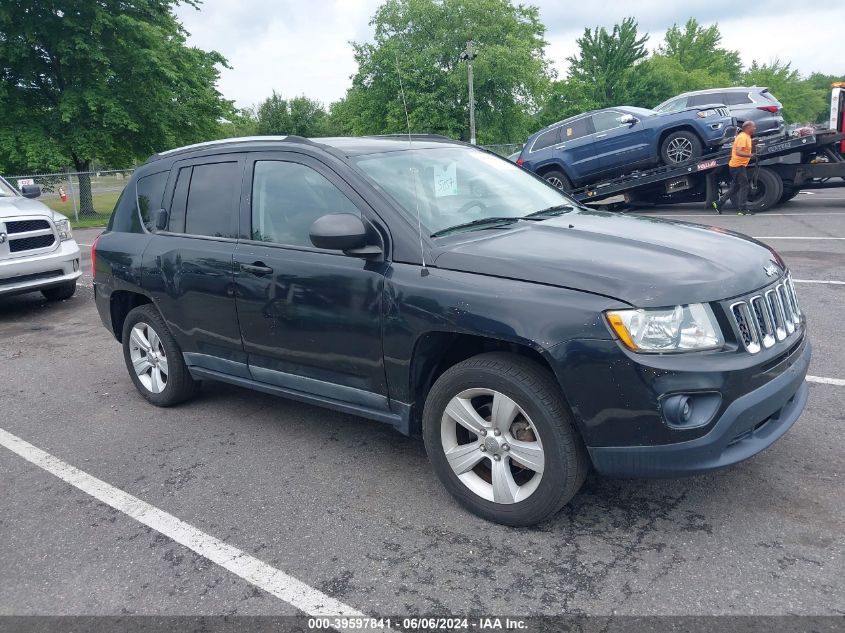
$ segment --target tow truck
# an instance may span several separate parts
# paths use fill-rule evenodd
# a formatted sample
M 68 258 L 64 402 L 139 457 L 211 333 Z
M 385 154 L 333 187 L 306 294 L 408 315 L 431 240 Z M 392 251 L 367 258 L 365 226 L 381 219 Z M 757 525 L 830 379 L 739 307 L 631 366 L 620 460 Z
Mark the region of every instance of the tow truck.
M 813 131 L 803 135 L 768 136 L 755 141 L 752 184 L 748 202 L 749 209 L 756 212 L 767 210 L 796 196 L 801 190 L 845 187 L 845 82 L 832 83 L 830 129 Z M 665 166 L 643 171 L 635 171 L 616 178 L 573 190 L 568 194 L 583 203 L 598 203 L 607 208 L 701 202 L 709 209 L 712 202 L 718 198 L 721 186 L 728 181 L 728 164 L 731 154 L 730 147 L 725 147 L 717 153 L 676 166 Z

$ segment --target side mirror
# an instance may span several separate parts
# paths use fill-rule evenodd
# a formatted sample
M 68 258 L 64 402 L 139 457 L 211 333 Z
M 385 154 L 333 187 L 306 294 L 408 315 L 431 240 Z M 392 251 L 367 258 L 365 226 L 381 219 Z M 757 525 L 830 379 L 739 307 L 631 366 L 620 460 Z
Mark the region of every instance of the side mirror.
M 637 118 L 630 114 L 625 114 L 618 118 L 621 125 L 627 125 L 632 126 L 639 121 Z
M 333 250 L 339 250 L 349 255 L 375 255 L 381 253 L 381 249 L 377 246 L 368 245 L 369 235 L 363 220 L 357 215 L 347 213 L 323 215 L 311 224 L 310 231 L 310 239 L 314 246 L 318 248 Z
M 32 199 L 37 198 L 42 194 L 40 186 L 36 185 L 25 185 L 21 187 L 21 192 L 23 197 Z
M 164 209 L 160 209 L 156 212 L 155 219 L 155 228 L 158 230 L 163 230 L 167 228 L 168 222 L 168 213 Z

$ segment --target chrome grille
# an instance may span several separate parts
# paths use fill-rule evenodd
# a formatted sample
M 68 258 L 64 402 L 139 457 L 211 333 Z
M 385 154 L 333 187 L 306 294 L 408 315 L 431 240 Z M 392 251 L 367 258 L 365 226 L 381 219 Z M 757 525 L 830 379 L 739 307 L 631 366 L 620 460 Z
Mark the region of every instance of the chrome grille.
M 4 232 L 6 237 L 3 244 L 0 244 L 0 256 L 7 257 L 15 257 L 24 256 L 32 252 L 42 252 L 55 246 L 57 239 L 52 222 L 43 218 L 18 217 L 4 220 L 0 223 L 0 232 Z
M 729 312 L 736 326 L 740 342 L 747 351 L 752 354 L 771 347 L 795 332 L 800 323 L 801 315 L 795 290 L 790 276 L 759 293 L 732 303 Z
M 730 115 L 731 117 L 730 112 L 727 108 L 722 107 L 716 108 L 716 110 L 720 116 L 725 117 L 729 117 Z

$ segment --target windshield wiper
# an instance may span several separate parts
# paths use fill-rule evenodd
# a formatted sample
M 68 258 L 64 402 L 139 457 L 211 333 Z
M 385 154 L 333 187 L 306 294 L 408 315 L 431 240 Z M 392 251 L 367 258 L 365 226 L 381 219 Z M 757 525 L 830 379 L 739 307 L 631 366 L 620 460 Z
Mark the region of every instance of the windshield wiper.
M 488 226 L 492 228 L 499 226 L 505 226 L 516 222 L 523 218 L 517 217 L 490 217 L 486 218 L 481 218 L 468 222 L 460 224 L 437 231 L 431 234 L 431 237 L 438 237 L 462 229 Z
M 562 204 L 549 207 L 529 214 L 523 217 L 522 219 L 542 219 L 550 217 L 555 217 L 563 214 L 567 212 L 575 210 L 575 206 L 567 204 Z

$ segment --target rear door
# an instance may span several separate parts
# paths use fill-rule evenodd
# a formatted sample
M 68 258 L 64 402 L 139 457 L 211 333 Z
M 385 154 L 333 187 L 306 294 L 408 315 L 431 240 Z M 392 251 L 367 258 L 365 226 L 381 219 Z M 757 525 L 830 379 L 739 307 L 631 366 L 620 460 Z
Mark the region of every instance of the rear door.
M 624 124 L 619 120 L 625 113 L 618 111 L 604 111 L 593 115 L 595 146 L 597 158 L 601 166 L 602 171 L 606 173 L 624 171 L 627 166 L 647 161 L 652 158 L 650 148 L 650 133 L 639 119 L 633 124 Z
M 315 248 L 310 240 L 310 225 L 325 214 L 350 213 L 375 221 L 372 210 L 343 179 L 317 159 L 293 151 L 250 155 L 247 164 L 247 186 L 241 210 L 242 225 L 249 225 L 248 239 L 240 241 L 235 254 L 238 315 L 251 376 L 259 381 L 375 409 L 388 408 L 381 335 L 381 305 L 386 263 L 347 256 L 341 252 Z
M 239 229 L 238 209 L 245 161 L 242 155 L 225 155 L 177 162 L 173 167 L 165 196 L 165 208 L 169 213 L 167 230 L 153 233 L 144 255 L 144 273 L 142 284 L 151 294 L 186 357 L 187 364 L 244 376 L 246 370 L 246 358 L 241 341 L 234 296 L 233 257 Z
M 601 171 L 601 167 L 597 158 L 593 135 L 594 131 L 591 116 L 584 116 L 562 124 L 559 129 L 560 141 L 554 150 L 563 163 L 567 165 L 571 177 L 576 181 L 582 181 L 588 179 L 594 174 Z

